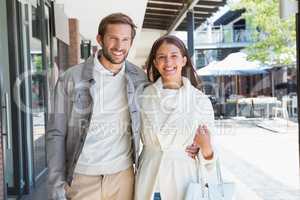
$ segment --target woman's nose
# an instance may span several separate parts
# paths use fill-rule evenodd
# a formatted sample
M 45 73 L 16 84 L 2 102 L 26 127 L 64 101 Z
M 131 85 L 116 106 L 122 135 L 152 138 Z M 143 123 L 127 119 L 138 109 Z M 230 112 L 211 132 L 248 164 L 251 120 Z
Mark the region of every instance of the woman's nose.
M 165 59 L 165 63 L 166 65 L 170 65 L 172 62 L 171 58 L 170 57 L 166 57 Z

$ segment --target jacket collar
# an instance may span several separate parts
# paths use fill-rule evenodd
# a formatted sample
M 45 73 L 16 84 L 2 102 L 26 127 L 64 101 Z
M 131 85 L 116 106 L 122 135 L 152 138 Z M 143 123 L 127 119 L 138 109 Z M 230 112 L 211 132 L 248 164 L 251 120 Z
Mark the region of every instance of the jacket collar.
M 82 80 L 93 83 L 95 81 L 94 78 L 94 66 L 95 68 L 94 59 L 94 55 L 92 55 L 85 61 L 84 65 L 84 69 L 82 71 Z M 126 60 L 125 63 L 125 74 L 129 76 L 133 75 L 137 75 L 138 74 L 138 70 L 136 68 L 133 64 Z M 100 51 L 99 53 L 101 53 Z
M 193 105 L 193 98 L 192 98 L 195 94 L 196 90 L 192 86 L 188 78 L 182 77 L 183 82 L 183 86 L 178 90 L 177 99 L 178 103 L 176 108 L 169 113 L 165 119 L 165 121 L 161 121 L 160 116 L 161 116 L 160 112 L 164 112 L 166 114 L 162 109 L 163 101 L 161 94 L 163 87 L 162 79 L 160 78 L 152 85 L 152 89 L 148 90 L 147 97 L 150 98 L 144 106 L 147 106 L 142 110 L 146 110 L 145 115 L 155 132 L 159 133 L 170 129 L 170 123 L 176 119 L 180 118 L 185 114 L 190 112 L 190 105 Z M 160 137 L 161 134 L 157 135 Z
M 94 81 L 94 78 L 93 73 L 95 65 L 94 62 L 94 56 L 90 56 L 85 62 L 84 64 L 84 68 L 83 68 L 81 76 L 82 76 L 82 80 L 90 82 Z

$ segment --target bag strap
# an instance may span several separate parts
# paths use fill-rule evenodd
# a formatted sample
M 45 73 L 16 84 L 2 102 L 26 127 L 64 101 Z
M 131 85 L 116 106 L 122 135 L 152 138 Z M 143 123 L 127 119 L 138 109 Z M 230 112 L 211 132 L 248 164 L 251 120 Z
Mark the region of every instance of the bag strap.
M 205 186 L 204 173 L 205 167 L 201 161 L 201 160 L 198 154 L 196 158 L 197 175 L 197 181 L 201 186 L 202 196 L 204 196 L 205 190 Z M 221 168 L 220 160 L 218 157 L 216 160 L 216 169 L 218 185 L 220 186 L 220 190 L 221 194 L 224 198 L 225 195 L 224 188 L 224 183 L 222 175 Z
M 199 155 L 197 155 L 195 160 L 196 162 L 196 167 L 197 171 L 196 169 L 197 175 L 197 183 L 200 184 L 201 188 L 202 197 L 206 197 L 204 196 L 205 194 L 205 183 L 203 171 L 203 167 L 201 166 L 203 166 L 199 157 Z
M 219 157 L 216 161 L 216 167 L 217 175 L 218 183 L 221 187 L 221 193 L 223 197 L 225 196 L 224 191 L 224 183 L 221 170 L 220 162 Z

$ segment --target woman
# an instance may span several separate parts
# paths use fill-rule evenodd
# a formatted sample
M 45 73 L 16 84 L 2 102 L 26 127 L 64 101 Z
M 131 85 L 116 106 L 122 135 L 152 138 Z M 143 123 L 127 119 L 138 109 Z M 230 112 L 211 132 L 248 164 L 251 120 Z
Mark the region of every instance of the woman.
M 209 100 L 199 89 L 199 82 L 194 70 L 186 48 L 183 42 L 175 36 L 165 36 L 158 39 L 154 44 L 151 50 L 147 63 L 147 73 L 149 80 L 153 83 L 145 89 L 141 102 L 142 116 L 142 136 L 143 150 L 140 157 L 136 183 L 135 196 L 135 200 L 150 200 L 154 199 L 171 200 L 183 200 L 189 183 L 196 180 L 196 161 L 190 157 L 185 151 L 185 147 L 192 143 L 200 148 L 200 157 L 205 166 L 210 166 L 214 165 L 214 154 L 211 143 L 209 132 L 213 131 L 213 126 L 214 118 L 212 106 Z

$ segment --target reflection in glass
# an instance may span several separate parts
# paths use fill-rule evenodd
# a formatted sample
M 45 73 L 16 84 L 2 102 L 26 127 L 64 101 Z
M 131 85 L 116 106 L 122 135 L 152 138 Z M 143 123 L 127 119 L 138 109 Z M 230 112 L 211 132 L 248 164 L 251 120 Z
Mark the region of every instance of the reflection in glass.
M 31 105 L 33 120 L 33 138 L 34 160 L 34 169 L 35 177 L 38 177 L 43 171 L 46 167 L 46 162 L 45 139 L 45 112 L 46 108 L 45 97 L 45 88 L 46 81 L 44 73 L 45 68 L 43 64 L 41 33 L 41 19 L 40 15 L 39 6 L 36 7 L 32 6 L 31 15 L 31 32 L 32 32 L 30 40 L 31 74 L 32 74 L 31 79 L 31 89 L 32 105 Z
M 39 175 L 43 170 L 46 166 L 45 143 L 45 117 L 44 119 L 45 111 L 45 85 L 44 87 L 45 79 L 43 74 L 42 59 L 42 54 L 31 54 L 33 74 L 32 75 L 32 100 L 33 122 L 33 134 L 34 156 L 35 176 Z

